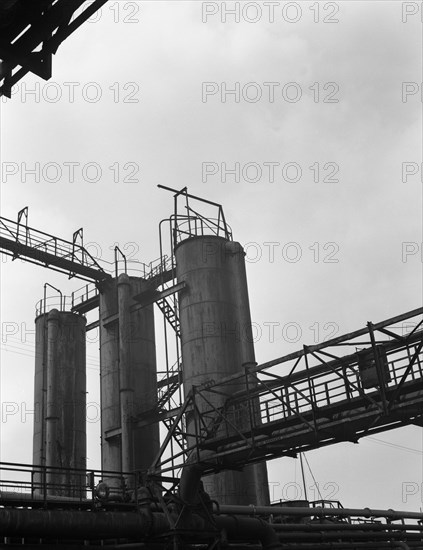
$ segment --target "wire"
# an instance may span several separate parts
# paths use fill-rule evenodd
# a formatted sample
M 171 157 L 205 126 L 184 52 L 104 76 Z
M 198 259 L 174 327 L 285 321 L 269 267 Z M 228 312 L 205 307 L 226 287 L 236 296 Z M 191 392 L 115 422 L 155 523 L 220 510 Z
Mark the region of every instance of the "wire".
M 316 481 L 313 474 L 312 470 L 305 453 L 303 453 L 303 455 L 309 469 L 311 475 L 313 479 L 314 485 L 316 486 L 319 496 L 321 500 L 324 500 L 320 491 L 319 486 Z
M 304 470 L 302 456 L 303 458 L 303 453 L 299 453 L 301 468 L 302 479 L 303 481 L 304 491 L 305 499 L 308 500 L 306 483 L 305 480 L 305 474 Z
M 14 343 L 10 344 L 7 344 L 3 343 L 2 345 L 4 350 L 8 352 L 8 347 L 31 353 L 30 357 L 35 357 L 36 355 L 35 350 L 32 346 L 31 348 L 23 347 Z M 90 364 L 98 365 L 99 364 L 96 360 L 97 358 L 93 356 L 87 355 L 86 357 L 90 359 L 93 359 Z
M 409 452 L 413 454 L 416 454 L 423 455 L 423 451 L 422 451 L 401 445 L 390 442 L 376 438 L 372 437 L 368 437 L 362 440 L 365 441 L 370 440 L 370 442 L 373 442 L 379 444 L 384 445 L 395 448 L 402 451 Z
M 4 342 L 2 339 L 1 344 L 6 345 L 18 344 L 20 345 L 27 346 L 27 349 L 32 351 L 35 352 L 35 344 L 34 342 L 26 341 L 22 341 L 21 338 L 9 335 L 6 335 Z M 86 357 L 95 360 L 93 361 L 98 360 L 98 356 L 87 354 Z M 9 340 L 13 340 L 11 344 L 8 343 Z
M 1 350 L 7 353 L 13 353 L 28 357 L 34 358 L 35 356 L 34 354 L 30 353 L 23 353 L 26 351 L 30 351 L 23 348 L 17 347 L 19 346 L 8 345 L 8 347 L 1 345 Z M 87 362 L 87 369 L 99 371 L 99 364 L 91 363 Z M 11 348 L 15 348 L 16 349 L 11 349 Z

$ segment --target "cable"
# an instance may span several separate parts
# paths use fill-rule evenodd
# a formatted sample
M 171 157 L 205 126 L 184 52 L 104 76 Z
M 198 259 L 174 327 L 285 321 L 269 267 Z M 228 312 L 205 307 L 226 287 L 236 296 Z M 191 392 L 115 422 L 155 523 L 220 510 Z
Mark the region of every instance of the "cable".
M 314 477 L 311 467 L 305 454 L 304 452 L 303 454 L 304 458 L 306 462 L 313 480 L 318 492 L 319 496 L 322 501 L 324 500 L 321 493 L 318 485 Z
M 369 436 L 362 441 L 370 440 L 370 441 L 375 443 L 392 447 L 401 450 L 415 454 L 423 455 L 423 451 L 422 451 L 408 447 L 383 440 Z
M 1 349 L 1 350 L 7 353 L 13 353 L 28 357 L 34 358 L 35 356 L 34 354 L 28 353 L 24 353 L 25 349 L 15 346 L 9 345 L 9 348 L 15 347 L 17 349 L 8 349 L 8 347 L 3 346 L 2 344 Z M 91 363 L 87 363 L 87 369 L 99 371 L 99 364 Z M 19 350 L 21 351 L 16 351 Z
M 7 335 L 5 339 L 5 341 L 1 340 L 1 344 L 5 345 L 20 344 L 24 346 L 26 346 L 31 350 L 35 352 L 35 343 L 33 342 L 22 341 L 19 337 L 11 336 L 13 335 Z M 96 360 L 98 359 L 98 356 L 87 354 L 86 357 L 89 358 Z M 8 343 L 9 340 L 13 340 L 11 344 Z M 95 343 L 97 342 L 92 342 Z
M 5 351 L 12 351 L 12 353 L 15 349 L 26 352 L 34 352 L 27 356 L 34 357 L 35 359 L 36 354 L 34 348 L 28 349 L 29 348 L 22 347 L 12 343 L 13 344 L 2 344 L 2 349 Z M 96 366 L 99 366 L 99 364 L 94 356 L 86 356 L 87 358 L 91 358 L 95 360 L 93 361 L 87 361 L 88 364 Z M 9 350 L 8 348 L 13 348 Z

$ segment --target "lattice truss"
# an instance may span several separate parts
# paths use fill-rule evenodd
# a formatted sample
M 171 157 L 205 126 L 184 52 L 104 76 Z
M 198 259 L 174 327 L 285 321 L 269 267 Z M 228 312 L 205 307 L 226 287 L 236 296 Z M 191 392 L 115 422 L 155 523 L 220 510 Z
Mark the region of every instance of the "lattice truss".
M 177 407 L 165 413 L 167 420 L 173 415 L 173 424 L 150 471 L 164 474 L 179 469 L 185 462 L 200 463 L 205 474 L 228 468 L 241 468 L 246 464 L 283 456 L 295 456 L 297 453 L 343 441 L 357 442 L 362 437 L 409 424 L 422 425 L 423 375 L 423 338 L 422 323 L 423 307 L 409 312 L 376 324 L 370 323 L 364 328 L 313 346 L 305 346 L 298 351 L 261 365 L 249 367 L 235 375 L 185 390 L 186 399 Z M 166 459 L 166 450 L 173 438 L 186 443 L 178 454 Z M 213 407 L 213 394 L 223 394 L 226 398 L 224 407 Z

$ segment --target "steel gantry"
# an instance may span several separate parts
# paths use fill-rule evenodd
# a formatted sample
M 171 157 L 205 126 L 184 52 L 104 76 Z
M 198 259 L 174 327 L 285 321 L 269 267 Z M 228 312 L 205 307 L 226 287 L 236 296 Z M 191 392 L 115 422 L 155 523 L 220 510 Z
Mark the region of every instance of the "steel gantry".
M 300 452 L 344 441 L 357 442 L 362 437 L 410 424 L 423 425 L 423 339 L 422 322 L 423 307 L 378 323 L 370 323 L 364 328 L 313 346 L 305 346 L 298 351 L 260 365 L 248 366 L 236 375 L 191 388 L 185 402 L 179 407 L 166 413 L 167 418 L 174 416 L 173 425 L 152 468 L 152 472 L 172 471 L 175 461 L 181 465 L 187 462 L 200 464 L 204 474 L 227 468 L 240 468 L 247 464 L 283 456 L 294 456 Z M 190 443 L 180 456 L 169 459 L 164 458 L 167 445 L 173 436 L 182 434 Z M 218 408 L 213 406 L 211 397 L 213 393 L 228 394 L 225 406 Z M 184 417 L 187 413 L 195 417 L 194 430 L 189 434 L 185 429 Z M 243 390 L 229 397 L 229 387 L 237 382 L 243 385 Z

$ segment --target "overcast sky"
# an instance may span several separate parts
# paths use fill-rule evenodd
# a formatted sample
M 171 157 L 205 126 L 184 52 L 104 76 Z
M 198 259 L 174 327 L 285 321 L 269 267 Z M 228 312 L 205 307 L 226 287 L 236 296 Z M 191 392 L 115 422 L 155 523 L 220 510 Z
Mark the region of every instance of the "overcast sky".
M 29 205 L 29 225 L 69 240 L 82 225 L 86 244 L 110 262 L 116 242 L 135 258 L 148 263 L 159 256 L 158 223 L 172 213 L 172 194 L 156 188 L 158 183 L 176 188 L 187 186 L 190 192 L 221 203 L 235 238 L 246 247 L 252 318 L 263 331 L 255 346 L 259 363 L 325 339 L 333 329 L 339 335 L 410 310 L 422 305 L 422 20 L 420 3 L 412 2 L 230 2 L 117 2 L 109 2 L 91 23 L 86 23 L 60 47 L 53 61 L 53 79 L 47 83 L 29 74 L 15 89 L 13 99 L 1 102 L 2 216 L 15 219 L 19 209 Z M 422 506 L 423 441 L 421 428 L 407 427 L 353 444 L 341 444 L 306 454 L 324 498 L 338 498 L 345 507 L 372 507 L 417 510 Z M 83 284 L 45 269 L 8 258 L 1 263 L 2 311 L 1 399 L 3 404 L 0 457 L 4 461 L 32 462 L 32 417 L 21 413 L 33 407 L 33 326 L 35 302 L 41 298 L 45 281 L 69 293 Z M 286 458 L 269 464 L 273 498 L 297 498 L 301 477 L 298 461 Z M 98 340 L 88 347 L 89 401 L 98 402 Z M 89 424 L 88 467 L 99 467 L 98 422 Z M 275 340 L 271 341 L 263 323 L 279 322 Z M 19 412 L 4 416 L 4 403 L 19 403 Z M 404 495 L 404 482 L 416 488 L 415 495 Z

